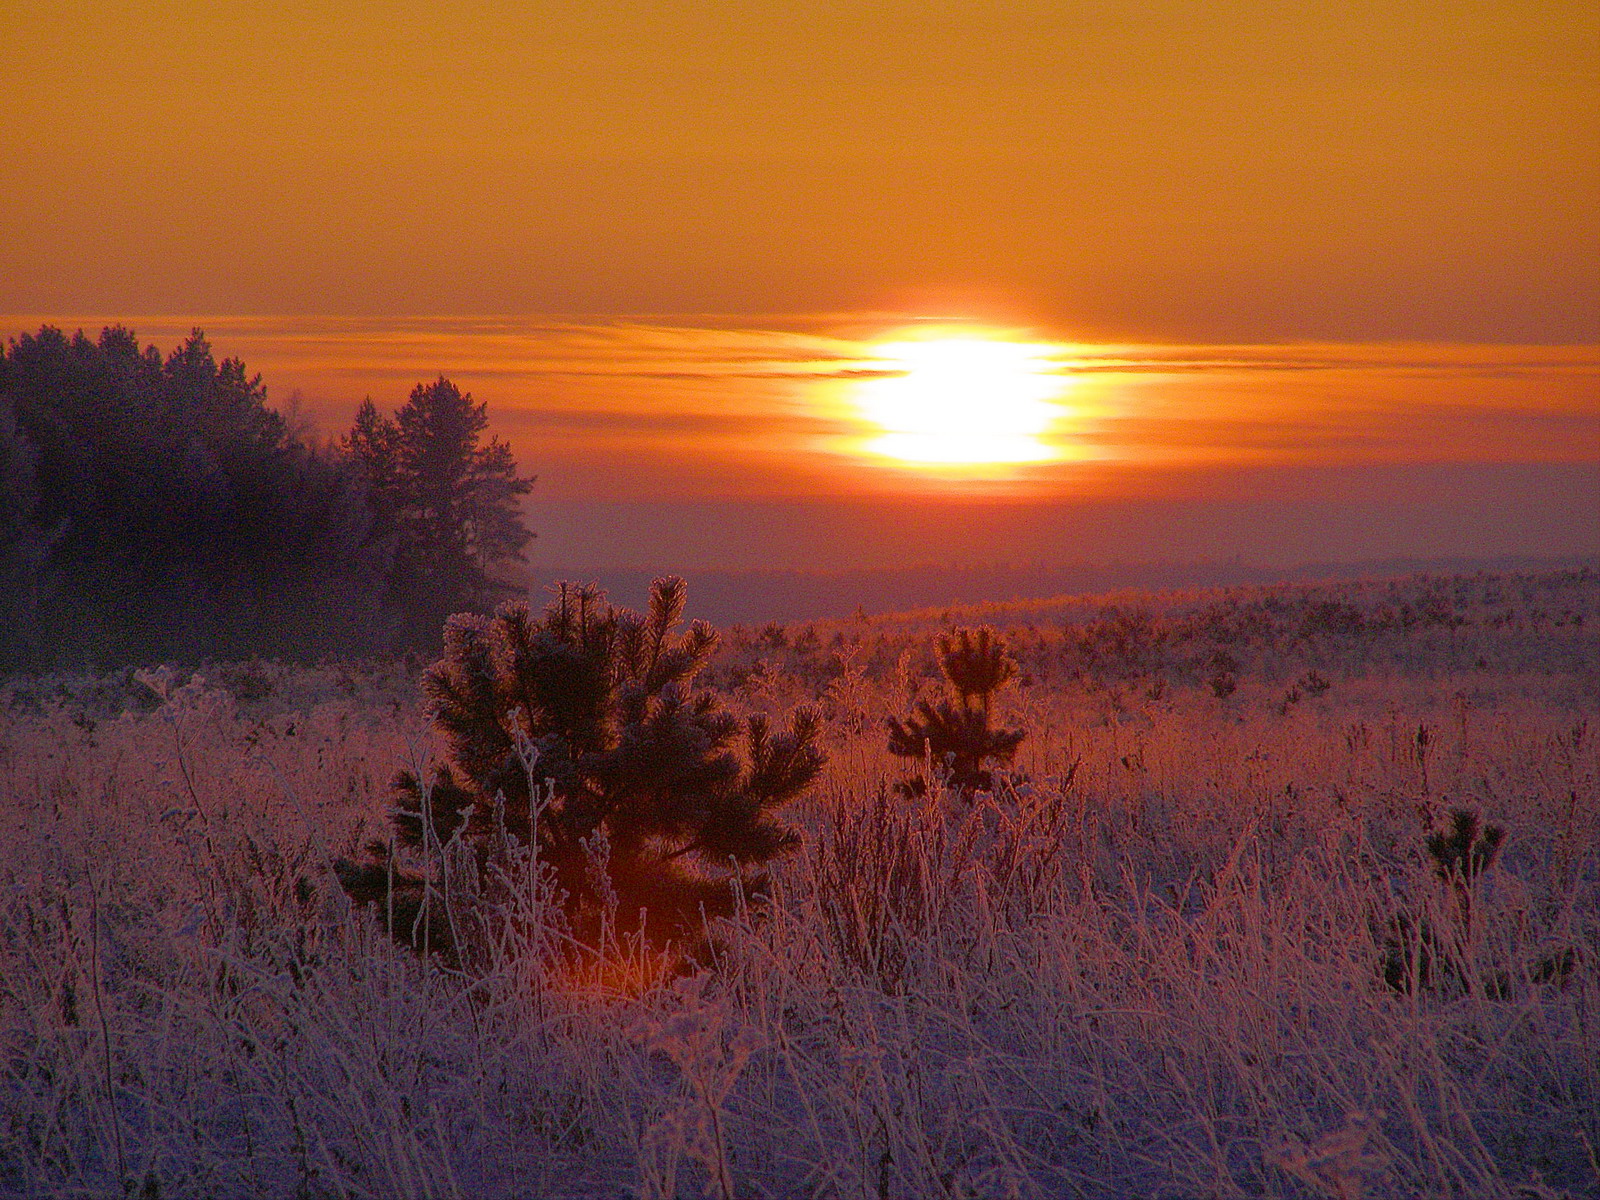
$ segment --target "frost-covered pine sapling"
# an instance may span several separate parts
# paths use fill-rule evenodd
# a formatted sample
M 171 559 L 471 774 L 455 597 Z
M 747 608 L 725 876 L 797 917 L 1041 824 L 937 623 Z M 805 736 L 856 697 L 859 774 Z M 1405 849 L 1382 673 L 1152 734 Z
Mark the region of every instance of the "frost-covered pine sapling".
M 1013 680 L 1018 668 L 1003 636 L 988 626 L 976 628 L 960 628 L 938 638 L 939 661 L 951 697 L 934 703 L 919 700 L 914 714 L 903 720 L 889 718 L 889 752 L 903 758 L 932 760 L 934 765 L 947 771 L 949 784 L 961 792 L 992 789 L 994 772 L 986 764 L 1009 764 L 1026 731 L 996 729 L 991 726 L 991 706 L 994 695 Z M 911 794 L 923 794 L 928 783 L 921 775 L 902 782 L 901 789 Z
M 818 720 L 808 709 L 796 712 L 787 731 L 775 734 L 763 715 L 740 722 L 694 680 L 717 646 L 717 634 L 701 621 L 678 633 L 686 590 L 681 578 L 657 579 L 646 616 L 610 606 L 593 587 L 564 584 L 541 618 L 520 602 L 503 605 L 492 619 L 458 613 L 446 625 L 446 657 L 427 672 L 423 685 L 449 754 L 427 786 L 410 771 L 396 779 L 392 816 L 398 841 L 416 865 L 444 859 L 441 848 L 469 848 L 475 876 L 466 892 L 477 929 L 506 911 L 507 858 L 531 849 L 576 943 L 599 950 L 610 933 L 642 933 L 646 946 L 692 955 L 704 949 L 706 918 L 733 912 L 737 894 L 759 899 L 766 881 L 763 867 L 798 841 L 777 811 L 809 786 L 823 764 Z M 341 864 L 340 879 L 352 898 L 393 912 L 393 934 L 406 945 L 437 950 L 449 961 L 471 966 L 461 922 L 449 920 L 425 865 L 402 866 L 375 843 L 366 864 Z
M 1459 888 L 1470 889 L 1496 862 L 1504 843 L 1505 833 L 1503 827 L 1484 823 L 1476 812 L 1458 808 L 1449 811 L 1450 825 L 1448 830 L 1434 833 L 1428 837 L 1426 845 L 1439 876 Z
M 1438 878 L 1449 888 L 1450 910 L 1442 931 L 1432 921 L 1403 912 L 1394 918 L 1385 950 L 1384 971 L 1385 981 L 1397 991 L 1411 991 L 1414 985 L 1434 986 L 1446 978 L 1471 986 L 1465 963 L 1467 948 L 1472 940 L 1478 882 L 1493 868 L 1506 841 L 1503 827 L 1487 823 L 1474 811 L 1455 807 L 1448 812 L 1449 826 L 1428 836 L 1424 844 Z M 1506 982 L 1485 981 L 1486 993 L 1505 992 Z

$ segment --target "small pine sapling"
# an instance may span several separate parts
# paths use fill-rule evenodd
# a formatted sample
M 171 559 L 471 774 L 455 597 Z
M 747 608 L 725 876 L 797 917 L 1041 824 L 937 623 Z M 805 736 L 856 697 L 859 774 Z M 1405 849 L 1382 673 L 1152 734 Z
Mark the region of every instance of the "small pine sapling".
M 1332 683 L 1315 670 L 1309 670 L 1298 682 L 1297 687 L 1310 697 L 1316 698 L 1321 696 L 1331 689 Z
M 1437 874 L 1452 890 L 1460 940 L 1464 943 L 1472 937 L 1476 918 L 1477 884 L 1497 863 L 1507 838 L 1503 827 L 1486 823 L 1474 812 L 1464 809 L 1451 809 L 1449 829 L 1429 835 L 1426 844 Z M 1577 965 L 1577 951 L 1570 945 L 1559 945 L 1534 959 L 1523 969 L 1528 981 L 1537 984 L 1566 984 Z M 1485 993 L 1496 998 L 1507 998 L 1511 993 L 1511 979 L 1502 972 L 1483 981 Z
M 974 629 L 960 628 L 938 639 L 939 661 L 951 697 L 936 702 L 918 701 L 915 713 L 904 720 L 888 719 L 890 753 L 908 759 L 931 759 L 934 765 L 948 771 L 948 784 L 962 793 L 993 789 L 993 773 L 986 763 L 1008 764 L 1026 735 L 1022 730 L 995 729 L 990 725 L 993 695 L 1012 681 L 1018 668 L 1003 636 L 987 626 Z M 916 775 L 899 785 L 902 791 L 915 795 L 925 793 L 928 780 Z
M 1467 809 L 1451 809 L 1449 830 L 1434 833 L 1427 838 L 1426 847 L 1441 878 L 1462 890 L 1469 890 L 1496 862 L 1504 843 L 1505 833 L 1502 827 L 1484 823 L 1477 813 Z
M 1505 843 L 1505 829 L 1485 822 L 1475 811 L 1456 807 L 1448 812 L 1449 826 L 1428 836 L 1424 844 L 1437 878 L 1449 888 L 1449 914 L 1442 929 L 1433 921 L 1403 911 L 1392 920 L 1383 963 L 1384 979 L 1392 989 L 1409 993 L 1415 986 L 1434 987 L 1447 978 L 1469 987 L 1472 981 L 1466 969 L 1466 950 L 1473 937 L 1477 886 L 1495 864 Z M 1508 985 L 1505 981 L 1485 980 L 1485 994 L 1505 993 Z
M 532 854 L 576 944 L 599 950 L 612 934 L 641 933 L 646 947 L 693 955 L 705 949 L 705 919 L 733 912 L 738 894 L 757 899 L 766 885 L 764 866 L 796 844 L 798 835 L 778 818 L 778 809 L 809 787 L 823 764 L 818 719 L 808 710 L 798 710 L 786 732 L 774 732 L 764 715 L 740 721 L 694 681 L 717 645 L 716 633 L 700 621 L 679 634 L 686 585 L 676 577 L 656 580 L 647 616 L 609 606 L 595 588 L 564 584 L 541 618 L 520 602 L 503 605 L 492 619 L 459 613 L 446 624 L 446 657 L 427 672 L 423 685 L 449 754 L 427 785 L 411 771 L 397 776 L 392 812 L 397 843 L 425 862 L 470 850 L 469 886 L 456 891 L 476 899 L 471 928 L 492 920 L 508 878 L 508 851 Z M 352 898 L 387 910 L 396 940 L 468 967 L 472 948 L 426 868 L 404 868 L 375 842 L 365 864 L 341 863 L 340 880 Z

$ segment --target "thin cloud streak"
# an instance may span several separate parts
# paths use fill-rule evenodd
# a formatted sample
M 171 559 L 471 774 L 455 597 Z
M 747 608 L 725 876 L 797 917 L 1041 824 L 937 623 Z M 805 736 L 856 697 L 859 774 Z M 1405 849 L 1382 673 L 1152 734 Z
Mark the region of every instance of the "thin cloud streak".
M 122 321 L 165 349 L 200 326 L 221 355 L 235 356 L 263 375 L 275 400 L 295 395 L 327 436 L 342 431 L 363 395 L 391 408 L 418 382 L 444 373 L 490 404 L 491 417 L 550 498 L 647 499 L 666 493 L 682 496 L 936 494 L 941 487 L 1038 496 L 1157 490 L 1154 474 L 1262 464 L 1318 466 L 1416 462 L 1600 462 L 1600 347 L 1394 344 L 1096 345 L 1019 329 L 1014 336 L 1051 346 L 1047 364 L 1063 378 L 1062 416 L 1049 436 L 1064 461 L 994 474 L 904 470 L 871 459 L 858 448 L 870 434 L 852 400 L 852 385 L 901 373 L 878 356 L 873 343 L 917 322 L 884 314 L 776 314 L 766 321 L 717 316 L 596 318 L 573 315 L 379 319 L 340 317 L 146 317 Z M 52 322 L 93 332 L 112 321 L 76 317 Z M 4 321 L 14 333 L 36 327 L 48 318 L 16 317 Z M 608 461 L 605 472 L 587 470 L 585 458 Z

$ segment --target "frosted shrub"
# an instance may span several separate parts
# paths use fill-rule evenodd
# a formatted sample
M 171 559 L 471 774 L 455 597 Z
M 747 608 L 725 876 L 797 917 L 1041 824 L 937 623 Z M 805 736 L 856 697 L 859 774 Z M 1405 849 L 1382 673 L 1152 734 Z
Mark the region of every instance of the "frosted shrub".
M 415 863 L 397 863 L 384 842 L 372 843 L 366 864 L 340 863 L 340 881 L 354 900 L 381 910 L 398 940 L 464 967 L 494 939 L 517 890 L 542 889 L 560 907 L 567 936 L 602 954 L 630 936 L 642 947 L 700 953 L 706 916 L 724 915 L 765 888 L 764 866 L 797 843 L 777 811 L 808 787 L 822 766 L 817 720 L 802 709 L 781 734 L 760 714 L 739 722 L 714 694 L 693 685 L 716 645 L 716 634 L 700 622 L 677 634 L 685 596 L 682 579 L 657 580 L 647 616 L 605 605 L 594 590 L 564 586 L 542 617 L 534 618 L 525 604 L 504 605 L 493 619 L 455 616 L 446 631 L 446 657 L 424 677 L 432 714 L 449 747 L 449 760 L 428 780 L 413 770 L 398 776 L 393 818 L 400 845 L 417 856 Z

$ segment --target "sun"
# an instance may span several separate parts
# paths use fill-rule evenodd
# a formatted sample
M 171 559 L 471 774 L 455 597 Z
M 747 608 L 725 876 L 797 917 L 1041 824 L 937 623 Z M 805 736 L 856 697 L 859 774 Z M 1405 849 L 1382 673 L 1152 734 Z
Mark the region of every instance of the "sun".
M 1044 437 L 1063 413 L 1057 401 L 1067 386 L 1047 345 L 1006 340 L 995 336 L 964 334 L 884 342 L 873 348 L 886 374 L 857 384 L 855 400 L 863 418 L 883 432 L 866 443 L 871 454 L 909 464 L 936 465 L 1020 464 L 1050 460 L 1059 455 Z

